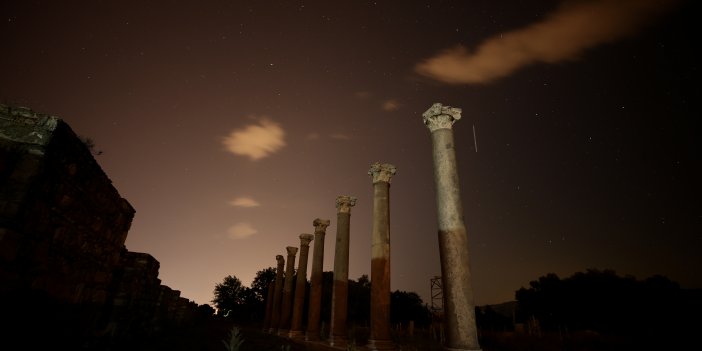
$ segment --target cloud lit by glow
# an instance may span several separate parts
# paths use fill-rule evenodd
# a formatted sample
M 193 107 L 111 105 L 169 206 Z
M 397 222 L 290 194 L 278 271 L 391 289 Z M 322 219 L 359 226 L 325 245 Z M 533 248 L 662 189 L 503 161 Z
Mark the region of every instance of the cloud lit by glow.
M 351 136 L 344 134 L 339 133 L 335 133 L 328 136 L 330 137 L 330 138 L 338 140 L 350 140 L 351 138 Z
M 383 110 L 387 112 L 391 112 L 396 110 L 400 108 L 400 104 L 397 100 L 393 99 L 391 99 L 383 102 L 382 107 Z
M 264 117 L 256 124 L 252 124 L 240 129 L 234 130 L 222 141 L 227 150 L 236 155 L 246 156 L 255 161 L 266 157 L 278 151 L 286 145 L 284 138 L 286 133 L 279 124 Z
M 542 21 L 523 28 L 491 37 L 481 44 L 474 52 L 463 46 L 453 47 L 423 61 L 414 67 L 416 72 L 427 77 L 449 84 L 466 84 L 487 83 L 506 76 L 525 66 L 536 63 L 555 63 L 578 58 L 585 50 L 601 44 L 612 42 L 634 34 L 657 17 L 673 7 L 675 0 L 592 0 L 588 1 L 567 1 L 557 10 Z
M 244 239 L 249 237 L 259 232 L 250 224 L 245 222 L 241 222 L 234 225 L 230 227 L 227 231 L 228 237 L 232 239 Z
M 253 199 L 248 197 L 239 197 L 230 201 L 229 204 L 236 207 L 246 207 L 244 208 L 256 207 L 260 206 L 260 203 Z

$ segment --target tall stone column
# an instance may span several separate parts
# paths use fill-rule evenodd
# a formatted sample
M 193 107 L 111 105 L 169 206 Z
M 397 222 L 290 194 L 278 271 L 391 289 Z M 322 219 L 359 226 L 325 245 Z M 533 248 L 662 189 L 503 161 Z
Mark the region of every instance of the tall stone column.
M 305 337 L 307 341 L 316 341 L 320 340 L 320 318 L 321 308 L 322 286 L 323 263 L 324 257 L 324 245 L 326 229 L 330 224 L 330 220 L 323 220 L 318 218 L 313 221 L 315 232 L 313 259 L 310 282 L 310 291 L 307 328 Z
M 347 343 L 347 329 L 348 285 L 349 250 L 350 228 L 350 214 L 351 208 L 355 205 L 357 198 L 349 196 L 338 196 L 336 200 L 337 214 L 337 228 L 334 263 L 334 269 L 331 320 L 331 325 L 329 341 L 330 345 L 334 346 L 345 347 Z
M 293 305 L 293 310 L 290 331 L 288 335 L 291 338 L 300 340 L 304 339 L 304 334 L 302 330 L 302 319 L 306 290 L 307 260 L 308 262 L 309 245 L 314 237 L 312 234 L 302 234 L 299 236 L 300 240 L 300 255 L 298 263 L 296 286 L 295 287 Z
M 481 350 L 478 341 L 471 276 L 467 234 L 464 222 L 457 169 L 452 126 L 461 116 L 461 109 L 435 103 L 423 115 L 424 124 L 430 129 L 432 137 L 435 185 L 438 220 L 438 231 L 444 302 L 444 315 L 446 323 L 446 350 Z
M 271 316 L 271 322 L 269 330 L 269 333 L 274 333 L 277 331 L 280 321 L 281 303 L 282 299 L 283 281 L 284 277 L 283 275 L 283 271 L 285 263 L 285 258 L 281 255 L 276 255 L 277 267 L 276 272 L 275 287 L 273 301 L 273 306 Z
M 372 246 L 371 279 L 370 334 L 367 347 L 371 350 L 395 350 L 390 333 L 390 299 L 391 295 L 390 276 L 390 229 L 389 206 L 389 191 L 391 178 L 396 172 L 395 166 L 388 164 L 373 163 L 368 173 L 372 176 L 374 196 L 373 204 Z
M 287 262 L 283 290 L 282 299 L 281 318 L 277 334 L 282 335 L 286 334 L 290 326 L 290 320 L 291 316 L 293 295 L 292 296 L 294 268 L 295 260 L 298 248 L 294 247 L 286 247 L 287 253 Z
M 271 325 L 271 320 L 273 308 L 274 292 L 275 287 L 275 283 L 271 282 L 268 287 L 267 293 L 266 304 L 265 316 L 264 320 L 263 329 L 264 332 L 268 331 Z

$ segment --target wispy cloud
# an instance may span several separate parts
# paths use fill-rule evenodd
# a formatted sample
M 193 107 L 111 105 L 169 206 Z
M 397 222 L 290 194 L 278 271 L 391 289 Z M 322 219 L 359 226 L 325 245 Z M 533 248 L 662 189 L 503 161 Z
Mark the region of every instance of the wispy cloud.
M 536 63 L 555 63 L 576 58 L 585 50 L 605 43 L 612 42 L 634 34 L 658 16 L 673 8 L 678 1 L 674 0 L 590 0 L 586 1 L 565 1 L 562 6 L 543 21 L 535 23 L 527 27 L 495 36 L 485 41 L 473 52 L 462 46 L 449 49 L 416 65 L 415 71 L 422 75 L 448 84 L 465 84 L 486 83 L 504 77 L 525 66 Z
M 306 137 L 307 140 L 316 140 L 320 138 L 320 135 L 317 133 L 308 133 Z
M 391 112 L 396 110 L 400 108 L 401 104 L 396 100 L 394 99 L 390 99 L 385 101 L 382 103 L 382 109 L 387 112 Z
M 338 140 L 350 140 L 351 138 L 351 136 L 344 134 L 339 133 L 335 133 L 328 136 L 330 137 L 330 138 Z
M 362 100 L 366 100 L 372 103 L 380 102 L 380 107 L 383 111 L 390 112 L 394 111 L 398 109 L 402 106 L 398 100 L 394 99 L 383 99 L 382 97 L 372 98 L 373 94 L 368 91 L 359 91 L 355 93 L 356 97 Z
M 234 225 L 230 227 L 227 231 L 229 238 L 234 239 L 243 239 L 251 236 L 259 232 L 248 223 L 242 222 Z
M 286 133 L 279 124 L 264 117 L 256 124 L 252 124 L 240 129 L 234 130 L 222 141 L 227 150 L 235 155 L 246 156 L 255 161 L 264 158 L 281 149 L 286 145 L 284 138 Z
M 250 208 L 251 207 L 256 207 L 260 206 L 260 203 L 253 199 L 249 197 L 239 197 L 230 201 L 229 203 L 231 206 L 240 207 Z

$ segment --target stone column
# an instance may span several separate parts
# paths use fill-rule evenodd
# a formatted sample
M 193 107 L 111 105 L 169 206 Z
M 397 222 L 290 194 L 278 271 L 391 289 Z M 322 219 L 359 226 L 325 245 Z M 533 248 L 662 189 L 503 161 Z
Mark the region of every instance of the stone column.
M 477 333 L 466 227 L 464 223 L 453 137 L 452 126 L 461 116 L 461 109 L 436 103 L 423 114 L 423 122 L 430 130 L 432 135 L 435 185 L 438 221 L 438 231 L 444 302 L 444 316 L 446 324 L 446 350 L 480 350 Z
M 332 300 L 331 323 L 329 342 L 331 346 L 345 347 L 347 342 L 347 328 L 348 284 L 349 249 L 350 227 L 350 212 L 357 199 L 350 196 L 338 196 L 336 200 L 337 214 L 337 228 L 334 263 L 334 276 Z
M 286 247 L 287 253 L 287 263 L 284 281 L 282 298 L 281 317 L 278 332 L 279 335 L 287 334 L 288 330 L 290 327 L 290 321 L 292 309 L 292 304 L 293 296 L 292 294 L 295 257 L 299 248 L 293 247 Z
M 273 302 L 273 306 L 271 316 L 271 322 L 269 330 L 269 333 L 274 333 L 277 331 L 280 321 L 281 301 L 282 297 L 283 283 L 283 271 L 285 263 L 285 258 L 281 255 L 276 255 L 277 267 L 276 273 L 275 288 Z
M 306 289 L 307 260 L 308 262 L 309 245 L 314 237 L 312 234 L 300 234 L 300 255 L 298 263 L 297 277 L 294 295 L 292 319 L 291 322 L 290 331 L 288 335 L 291 338 L 300 340 L 304 339 L 304 334 L 302 330 L 302 318 Z
M 389 206 L 389 190 L 391 178 L 396 172 L 395 166 L 388 164 L 373 163 L 368 173 L 372 177 L 374 194 L 373 205 L 372 246 L 371 279 L 370 334 L 367 347 L 371 350 L 395 350 L 390 333 L 390 299 L 391 295 L 390 276 L 390 229 Z
M 313 260 L 310 282 L 310 292 L 308 314 L 308 319 L 306 333 L 306 341 L 316 341 L 320 340 L 320 318 L 321 308 L 322 286 L 323 261 L 324 255 L 324 245 L 326 229 L 330 224 L 330 220 L 323 220 L 318 218 L 313 221 L 315 232 Z
M 274 292 L 275 287 L 275 283 L 271 282 L 268 287 L 267 293 L 266 304 L 265 316 L 264 320 L 263 329 L 264 332 L 268 331 L 271 325 L 271 320 L 273 308 Z

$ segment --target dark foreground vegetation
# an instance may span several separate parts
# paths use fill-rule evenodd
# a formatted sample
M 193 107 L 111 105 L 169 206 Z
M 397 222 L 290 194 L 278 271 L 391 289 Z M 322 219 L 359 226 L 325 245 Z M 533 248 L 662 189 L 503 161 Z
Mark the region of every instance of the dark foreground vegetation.
M 528 288 L 521 288 L 515 292 L 516 301 L 500 305 L 477 307 L 476 312 L 481 347 L 486 351 L 541 350 L 545 351 L 568 350 L 579 351 L 695 349 L 701 344 L 695 336 L 702 327 L 702 290 L 681 289 L 678 284 L 663 276 L 655 276 L 642 280 L 629 276 L 620 276 L 610 270 L 587 270 L 562 279 L 554 274 L 548 274 L 531 282 Z M 210 335 L 214 329 L 224 340 L 229 329 L 235 325 L 240 326 L 244 340 L 241 350 L 279 350 L 290 344 L 291 350 L 304 349 L 303 345 L 291 343 L 288 339 L 262 332 L 260 321 L 265 309 L 265 288 L 275 277 L 273 268 L 269 268 L 258 272 L 251 289 L 244 286 L 232 275 L 216 287 L 214 301 L 219 313 L 208 333 L 202 332 L 198 335 Z M 440 316 L 431 312 L 418 295 L 412 292 L 396 291 L 392 293 L 391 319 L 393 326 L 393 337 L 400 350 L 440 350 L 442 343 L 442 322 Z M 365 345 L 368 339 L 368 312 L 370 308 L 370 282 L 366 275 L 355 281 L 349 280 L 349 337 L 358 346 Z M 329 328 L 332 273 L 324 272 L 322 331 Z M 214 349 L 225 349 L 220 340 Z M 233 293 L 234 299 L 226 294 Z
M 544 331 L 540 335 L 510 331 L 480 331 L 480 345 L 484 351 L 605 351 L 638 350 L 691 350 L 698 349 L 699 343 L 691 343 L 692 337 L 679 339 L 673 336 L 652 339 L 642 335 L 637 338 L 613 335 L 606 335 L 589 331 L 562 333 Z M 99 350 L 126 351 L 227 351 L 223 342 L 228 341 L 229 333 L 235 325 L 229 321 L 214 319 L 206 323 L 185 329 L 177 330 L 155 336 L 151 339 L 113 345 Z M 320 350 L 320 348 L 293 342 L 286 338 L 262 332 L 259 325 L 245 326 L 236 325 L 241 331 L 242 344 L 239 351 L 282 351 Z M 414 336 L 409 336 L 406 331 L 393 330 L 393 338 L 400 350 L 415 351 L 423 350 L 436 351 L 442 350 L 441 341 L 428 329 L 415 330 Z M 363 346 L 367 340 L 368 329 L 358 328 L 352 332 L 356 345 Z
M 552 273 L 531 282 L 529 287 L 516 290 L 516 302 L 476 308 L 480 345 L 484 351 L 585 351 L 702 349 L 697 335 L 702 326 L 702 291 L 679 288 L 678 284 L 658 275 L 641 281 L 631 277 L 622 277 L 611 271 L 587 270 L 562 279 Z M 17 325 L 3 328 L 2 337 L 22 343 L 16 348 L 0 347 L 4 350 L 66 349 L 104 351 L 193 351 L 228 350 L 225 345 L 234 326 L 240 330 L 241 351 L 252 350 L 320 350 L 319 346 L 296 343 L 287 338 L 263 332 L 262 320 L 265 309 L 265 296 L 241 285 L 237 278 L 229 276 L 215 290 L 215 309 L 206 305 L 201 306 L 191 323 L 177 325 L 144 335 L 133 334 L 131 338 L 96 338 L 90 344 L 64 339 L 65 332 L 75 327 L 49 319 L 51 306 L 37 306 L 22 322 L 22 329 Z M 392 293 L 392 336 L 399 350 L 441 350 L 443 335 L 440 315 L 433 314 L 416 293 L 396 291 Z M 349 284 L 349 338 L 358 349 L 368 342 L 368 321 L 370 280 L 363 276 Z M 331 274 L 325 271 L 322 328 L 323 336 L 328 333 L 330 312 Z M 271 269 L 259 271 L 255 286 L 266 287 Z M 25 335 L 13 334 L 23 330 Z

